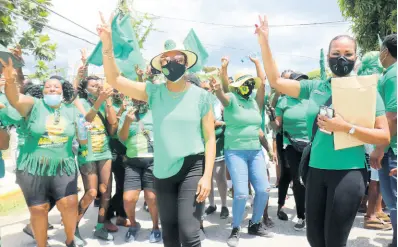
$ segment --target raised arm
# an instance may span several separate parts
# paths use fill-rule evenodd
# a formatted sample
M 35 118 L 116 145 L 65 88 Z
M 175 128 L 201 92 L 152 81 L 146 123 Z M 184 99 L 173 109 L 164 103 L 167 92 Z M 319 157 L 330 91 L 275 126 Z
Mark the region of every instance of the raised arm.
M 98 97 L 96 101 L 95 101 L 93 105 L 90 109 L 86 114 L 85 117 L 86 121 L 91 123 L 93 121 L 97 114 L 102 104 L 112 95 L 113 91 L 111 88 L 103 89 L 105 88 L 99 88 L 100 92 Z
M 111 27 L 113 17 L 112 15 L 109 21 L 110 22 L 106 22 L 101 12 L 100 15 L 102 24 L 97 27 L 97 31 L 103 44 L 103 51 L 102 49 L 103 57 L 103 64 L 106 78 L 108 83 L 114 88 L 121 92 L 125 95 L 137 100 L 146 101 L 148 100 L 148 96 L 146 92 L 146 84 L 133 81 L 126 78 L 121 75 L 116 63 L 113 51 Z
M 249 57 L 250 59 L 254 64 L 256 68 L 257 76 L 257 77 L 261 79 L 261 83 L 259 88 L 257 90 L 256 99 L 260 112 L 263 112 L 263 110 L 265 102 L 265 74 L 262 69 L 261 67 L 261 63 L 259 60 L 259 59 L 253 57 Z
M 125 142 L 126 142 L 129 136 L 129 129 L 131 124 L 135 121 L 136 121 L 135 115 L 136 109 L 132 109 L 126 114 L 122 127 L 119 132 L 118 135 L 120 141 Z
M 5 93 L 8 100 L 11 105 L 18 111 L 20 115 L 24 117 L 28 116 L 34 104 L 34 100 L 33 97 L 20 94 L 17 84 L 16 73 L 13 67 L 12 60 L 10 57 L 7 65 L 1 58 L 0 61 L 3 67 L 3 74 L 5 78 Z
M 227 57 L 223 57 L 221 60 L 222 63 L 220 72 L 220 76 L 222 83 L 222 88 L 225 93 L 228 93 L 229 91 L 229 89 L 228 84 L 229 86 L 228 72 L 229 58 Z
M 229 106 L 230 102 L 230 100 L 229 96 L 225 94 L 221 87 L 220 82 L 219 82 L 213 78 L 211 78 L 209 83 L 211 88 L 215 93 L 215 94 L 220 101 L 223 106 L 225 107 Z
M 115 109 L 113 106 L 113 104 L 111 98 L 108 98 L 106 101 L 106 118 L 108 122 L 109 126 L 108 131 L 111 136 L 112 136 L 115 134 L 116 134 L 118 127 L 118 121 Z
M 265 15 L 263 20 L 260 15 L 260 24 L 258 28 L 257 26 L 256 32 L 258 35 L 258 41 L 261 48 L 263 61 L 264 69 L 271 87 L 283 94 L 285 94 L 298 99 L 300 92 L 300 83 L 295 80 L 285 79 L 280 77 L 277 66 L 272 55 L 269 43 L 269 30 L 267 18 Z

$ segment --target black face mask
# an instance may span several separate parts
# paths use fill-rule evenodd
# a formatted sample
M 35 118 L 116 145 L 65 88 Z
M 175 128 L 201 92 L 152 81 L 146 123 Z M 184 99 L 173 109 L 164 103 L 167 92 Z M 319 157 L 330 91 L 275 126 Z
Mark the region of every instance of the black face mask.
M 242 87 L 247 87 L 246 90 L 242 90 L 241 88 L 237 88 L 237 93 L 241 96 L 246 99 L 248 99 L 252 93 L 254 89 L 254 82 L 246 83 L 248 82 L 244 83 L 241 87 L 244 86 Z
M 169 81 L 176 82 L 185 74 L 186 70 L 186 68 L 184 64 L 181 64 L 175 61 L 171 61 L 164 66 L 162 66 L 162 72 Z
M 351 72 L 353 69 L 355 64 L 355 60 L 350 60 L 345 57 L 345 56 L 342 56 L 338 57 L 330 57 L 329 60 L 329 64 L 330 68 L 333 73 L 334 74 L 340 77 L 342 77 L 346 76 L 351 73 Z

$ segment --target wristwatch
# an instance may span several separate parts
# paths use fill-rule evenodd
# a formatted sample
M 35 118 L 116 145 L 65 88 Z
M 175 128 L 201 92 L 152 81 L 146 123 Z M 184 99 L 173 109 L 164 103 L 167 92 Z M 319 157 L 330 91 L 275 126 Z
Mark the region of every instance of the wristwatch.
M 353 125 L 349 131 L 349 134 L 352 135 L 354 134 L 356 130 L 356 126 Z

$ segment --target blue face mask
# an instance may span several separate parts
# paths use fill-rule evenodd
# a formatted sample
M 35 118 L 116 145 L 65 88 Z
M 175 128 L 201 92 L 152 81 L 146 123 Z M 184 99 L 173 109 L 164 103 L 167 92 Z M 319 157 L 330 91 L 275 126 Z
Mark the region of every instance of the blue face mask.
M 61 104 L 63 97 L 62 95 L 54 94 L 56 95 L 52 94 L 51 95 L 47 94 L 49 95 L 44 95 L 44 99 L 43 97 L 45 103 L 50 106 L 57 106 Z

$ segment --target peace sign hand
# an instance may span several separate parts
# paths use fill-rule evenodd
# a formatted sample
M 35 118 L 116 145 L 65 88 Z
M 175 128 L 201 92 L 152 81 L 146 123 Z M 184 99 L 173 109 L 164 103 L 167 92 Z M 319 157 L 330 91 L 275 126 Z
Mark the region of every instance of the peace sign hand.
M 113 13 L 110 17 L 108 21 L 109 22 L 105 21 L 105 19 L 102 12 L 100 12 L 100 14 L 101 24 L 97 25 L 97 32 L 102 42 L 111 42 L 112 34 L 111 25 L 113 18 Z
M 229 64 L 229 57 L 222 57 L 221 61 L 222 63 L 222 65 L 221 65 L 223 69 L 227 68 Z
M 11 57 L 9 57 L 8 62 L 8 64 L 6 63 L 0 58 L 0 62 L 3 67 L 3 74 L 6 81 L 6 82 L 13 83 L 15 82 L 16 78 L 16 72 L 13 66 L 13 63 Z
M 87 49 L 84 48 L 80 50 L 81 54 L 81 60 L 84 66 L 86 64 L 87 58 Z
M 256 29 L 255 33 L 258 34 L 258 40 L 259 44 L 263 44 L 264 42 L 268 42 L 269 32 L 269 28 L 267 16 L 264 16 L 263 19 L 260 15 L 259 17 L 260 24 L 258 27 L 256 24 Z

